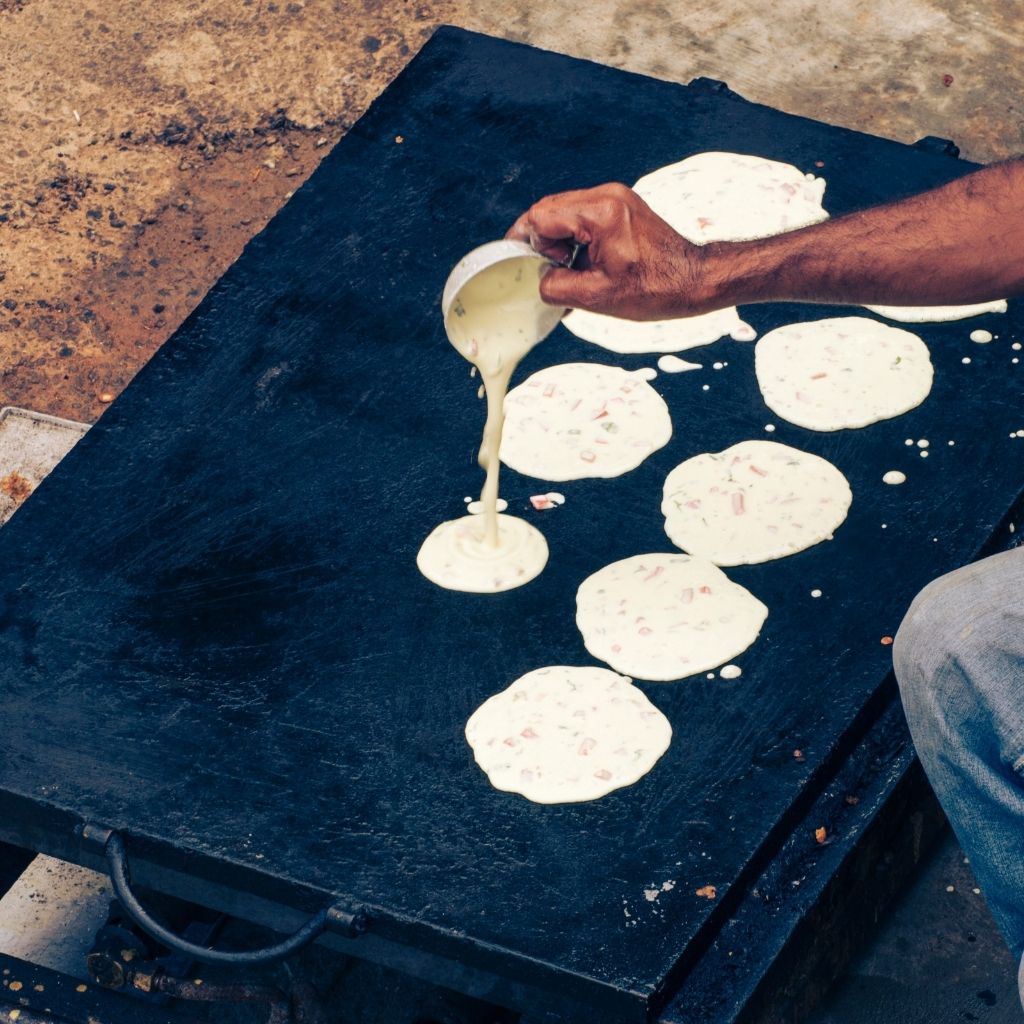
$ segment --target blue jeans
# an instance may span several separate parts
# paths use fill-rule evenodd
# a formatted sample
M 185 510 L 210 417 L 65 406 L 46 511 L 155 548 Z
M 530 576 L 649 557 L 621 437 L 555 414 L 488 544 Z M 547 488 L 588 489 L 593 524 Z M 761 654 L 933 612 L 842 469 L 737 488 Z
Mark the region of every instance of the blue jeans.
M 1024 550 L 1023 546 L 968 565 L 929 584 L 914 601 L 899 630 L 893 648 L 894 667 L 914 743 L 933 788 L 954 829 L 996 921 L 1017 958 L 1024 956 Z M 1024 1002 L 1024 960 L 1019 979 Z

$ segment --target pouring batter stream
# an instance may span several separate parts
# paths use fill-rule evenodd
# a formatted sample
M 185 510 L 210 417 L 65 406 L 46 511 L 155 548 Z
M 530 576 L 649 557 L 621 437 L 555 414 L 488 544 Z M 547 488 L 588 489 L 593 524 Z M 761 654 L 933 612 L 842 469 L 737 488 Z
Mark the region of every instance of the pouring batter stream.
M 487 399 L 487 416 L 478 460 L 486 475 L 481 494 L 482 515 L 472 515 L 440 524 L 425 540 L 417 557 L 417 565 L 425 576 L 444 588 L 473 592 L 495 592 L 521 586 L 537 576 L 545 566 L 549 552 L 543 537 L 532 525 L 517 517 L 500 514 L 497 509 L 500 467 L 499 452 L 504 421 L 504 401 L 513 372 L 523 357 L 556 325 L 561 312 L 543 304 L 539 296 L 539 281 L 548 263 L 523 245 L 512 258 L 506 258 L 469 277 L 445 302 L 445 328 L 454 347 L 478 369 Z M 473 260 L 472 252 L 452 274 L 453 280 Z M 513 243 L 492 243 L 497 246 L 507 246 Z

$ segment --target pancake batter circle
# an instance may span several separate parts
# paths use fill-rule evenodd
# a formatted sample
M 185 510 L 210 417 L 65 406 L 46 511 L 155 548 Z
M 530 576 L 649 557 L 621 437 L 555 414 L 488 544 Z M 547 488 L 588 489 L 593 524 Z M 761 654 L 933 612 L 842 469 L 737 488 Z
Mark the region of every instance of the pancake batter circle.
M 496 789 L 519 794 L 536 803 L 549 804 L 594 800 L 635 782 L 650 771 L 668 747 L 673 733 L 667 719 L 628 678 L 599 667 L 550 666 L 524 674 L 505 690 L 489 698 L 470 716 L 464 731 L 476 761 Z
M 646 553 L 614 562 L 586 578 L 577 591 L 577 623 L 588 651 L 614 669 L 644 680 L 669 682 L 712 669 L 735 659 L 755 641 L 769 612 L 765 605 L 740 585 L 733 583 L 719 568 L 707 560 L 680 553 Z
M 931 391 L 933 370 L 927 346 L 917 335 L 867 318 L 854 316 L 791 324 L 773 330 L 759 340 L 755 353 L 755 371 L 764 401 L 771 410 L 788 421 L 812 430 L 827 431 L 861 427 L 905 413 L 921 404 Z
M 582 310 L 573 310 L 564 317 L 562 323 L 579 338 L 620 354 L 675 353 L 708 344 L 727 336 L 740 340 L 752 340 L 756 335 L 752 327 L 740 318 L 735 306 L 696 316 L 654 321 L 631 321 L 608 315 Z
M 728 152 L 704 152 L 658 169 L 640 178 L 633 188 L 653 210 L 688 240 L 698 244 L 714 241 L 732 241 L 764 237 L 788 231 L 827 219 L 828 215 L 822 205 L 826 184 L 824 179 L 803 172 L 792 165 L 758 156 Z
M 550 481 L 615 477 L 635 468 L 649 455 L 664 446 L 672 436 L 671 418 L 666 403 L 640 375 L 617 367 L 591 363 L 567 363 L 548 367 L 533 374 L 509 393 L 504 405 L 505 425 L 500 452 L 503 463 L 522 474 Z
M 543 535 L 524 519 L 498 514 L 498 546 L 486 541 L 484 516 L 472 515 L 441 523 L 425 539 L 417 555 L 417 567 L 426 578 L 443 588 L 473 593 L 496 593 L 522 586 L 540 574 L 547 562 L 548 548 Z
M 770 440 L 744 441 L 717 453 L 705 453 L 687 460 L 671 471 L 665 481 L 662 507 L 666 532 L 673 543 L 689 553 L 723 566 L 760 563 L 802 551 L 830 537 L 846 518 L 853 496 L 845 476 L 826 459 Z
M 888 319 L 906 323 L 944 322 L 960 320 L 987 313 L 1005 313 L 1008 309 L 1006 299 L 983 303 L 953 306 L 911 306 L 865 305 L 865 308 Z
M 821 205 L 826 182 L 791 165 L 756 156 L 724 152 L 704 152 L 653 171 L 637 180 L 633 190 L 670 226 L 694 244 L 765 237 L 827 219 L 828 215 Z M 734 306 L 711 313 L 671 320 L 636 322 L 579 310 L 569 313 L 563 322 L 577 336 L 619 353 L 679 352 L 729 336 L 747 342 L 756 336 L 752 327 L 741 319 Z

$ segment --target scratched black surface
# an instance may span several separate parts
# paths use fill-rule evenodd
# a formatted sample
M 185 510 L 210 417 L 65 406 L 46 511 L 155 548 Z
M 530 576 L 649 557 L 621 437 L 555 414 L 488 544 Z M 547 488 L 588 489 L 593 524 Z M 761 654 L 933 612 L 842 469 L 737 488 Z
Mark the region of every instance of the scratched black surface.
M 583 1000 L 616 990 L 635 1019 L 714 917 L 723 896 L 789 814 L 817 768 L 844 748 L 852 721 L 882 684 L 890 663 L 879 637 L 894 633 L 910 597 L 929 579 L 970 559 L 1024 484 L 1024 442 L 1007 436 L 1024 425 L 1019 369 L 1011 364 L 1010 338 L 1024 335 L 1019 305 L 1007 316 L 920 327 L 936 362 L 935 391 L 919 410 L 865 430 L 818 435 L 780 422 L 763 407 L 753 374 L 753 346 L 726 341 L 698 354 L 705 371 L 656 378 L 675 420 L 672 443 L 624 479 L 565 484 L 566 506 L 539 515 L 525 506 L 545 485 L 506 471 L 502 493 L 545 532 L 552 552 L 547 572 L 526 588 L 489 598 L 444 592 L 419 577 L 413 556 L 430 527 L 458 514 L 482 480 L 473 460 L 483 416 L 465 365 L 445 341 L 437 303 L 448 268 L 470 247 L 497 236 L 532 199 L 551 191 L 636 176 L 700 150 L 724 148 L 782 159 L 827 177 L 826 205 L 833 214 L 937 184 L 969 169 L 956 160 L 782 114 L 709 90 L 672 85 L 457 31 L 443 30 L 347 136 L 0 536 L 0 644 L 5 730 L 0 789 L 145 838 L 168 864 L 203 864 L 243 887 L 319 892 L 372 906 L 414 945 L 447 931 L 456 951 L 491 944 L 496 970 L 533 973 L 539 984 L 568 985 Z M 584 577 L 615 558 L 669 548 L 659 512 L 661 480 L 683 458 L 764 434 L 767 421 L 779 425 L 773 438 L 826 456 L 851 479 L 855 505 L 833 542 L 776 563 L 730 571 L 772 610 L 761 638 L 740 660 L 743 677 L 642 686 L 674 725 L 672 748 L 640 784 L 592 804 L 545 807 L 493 790 L 475 767 L 461 727 L 476 705 L 526 671 L 546 664 L 592 664 L 574 626 L 574 590 Z M 651 364 L 584 345 L 560 327 L 520 371 L 563 360 Z M 744 310 L 761 333 L 782 322 L 836 314 L 835 309 L 773 304 Z M 904 487 L 884 487 L 879 477 L 891 467 L 908 472 Z M 987 347 L 967 340 L 976 325 L 1000 335 Z M 717 904 L 694 896 L 707 883 L 719 887 Z M 930 439 L 927 460 L 904 439 Z M 649 902 L 643 890 L 676 883 Z

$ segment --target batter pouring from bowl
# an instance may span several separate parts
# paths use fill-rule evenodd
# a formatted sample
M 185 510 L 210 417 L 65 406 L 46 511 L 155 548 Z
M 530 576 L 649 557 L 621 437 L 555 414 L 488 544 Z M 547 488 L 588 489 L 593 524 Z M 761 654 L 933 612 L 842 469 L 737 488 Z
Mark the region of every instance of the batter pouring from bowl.
M 480 593 L 505 591 L 528 583 L 542 571 L 548 559 L 548 546 L 538 530 L 521 518 L 499 514 L 498 493 L 500 467 L 499 455 L 504 419 L 504 403 L 511 377 L 522 358 L 553 329 L 563 314 L 540 301 L 539 284 L 551 264 L 527 245 L 500 240 L 480 247 L 461 260 L 449 278 L 442 301 L 446 331 L 452 344 L 479 372 L 487 402 L 487 416 L 478 460 L 486 475 L 481 497 L 482 516 L 471 515 L 442 523 L 425 539 L 416 559 L 421 572 L 433 582 L 448 589 Z

